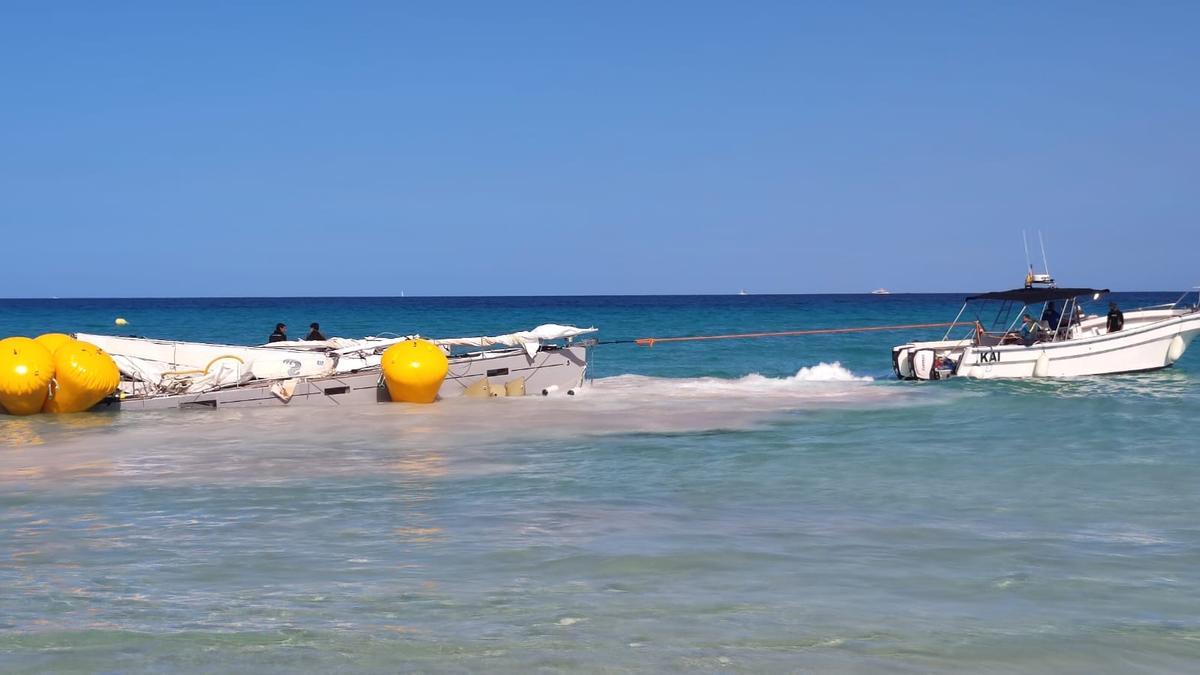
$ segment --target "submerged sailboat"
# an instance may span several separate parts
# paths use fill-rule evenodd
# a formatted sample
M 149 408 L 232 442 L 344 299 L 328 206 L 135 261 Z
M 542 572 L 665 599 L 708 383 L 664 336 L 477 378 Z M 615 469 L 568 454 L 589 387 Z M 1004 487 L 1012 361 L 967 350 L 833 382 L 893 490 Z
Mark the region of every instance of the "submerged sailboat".
M 252 347 L 78 333 L 74 337 L 100 347 L 112 357 L 122 375 L 118 393 L 97 405 L 94 410 L 137 410 L 188 407 L 239 407 L 273 405 L 333 405 L 390 401 L 381 372 L 381 357 L 387 347 L 418 337 L 344 339 L 304 342 L 278 342 Z M 597 329 L 546 324 L 529 331 L 500 335 L 428 340 L 448 354 L 449 370 L 437 393 L 441 398 L 464 395 L 495 396 L 572 392 L 582 385 L 586 374 L 588 351 L 595 341 L 576 339 Z

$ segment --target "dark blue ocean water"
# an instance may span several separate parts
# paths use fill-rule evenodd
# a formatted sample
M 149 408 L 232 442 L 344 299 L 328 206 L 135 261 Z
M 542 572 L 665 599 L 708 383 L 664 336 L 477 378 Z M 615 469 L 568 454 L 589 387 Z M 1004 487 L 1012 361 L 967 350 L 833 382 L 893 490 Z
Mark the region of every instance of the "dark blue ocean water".
M 596 670 L 999 672 L 1187 672 L 1200 662 L 1200 442 L 1200 353 L 1190 352 L 1171 370 L 1136 375 L 1056 381 L 907 383 L 890 380 L 889 348 L 928 331 L 632 346 L 612 343 L 593 350 L 595 382 L 578 397 L 445 401 L 429 406 L 193 411 L 0 419 L 0 671 L 338 672 Z M 282 320 L 296 338 L 315 320 L 329 336 L 416 332 L 433 337 L 511 332 L 548 322 L 598 326 L 600 340 L 944 321 L 953 320 L 962 295 L 823 296 L 60 300 L 0 300 L 0 335 L 82 330 L 254 345 Z M 1124 307 L 1174 301 L 1178 293 L 1117 294 Z

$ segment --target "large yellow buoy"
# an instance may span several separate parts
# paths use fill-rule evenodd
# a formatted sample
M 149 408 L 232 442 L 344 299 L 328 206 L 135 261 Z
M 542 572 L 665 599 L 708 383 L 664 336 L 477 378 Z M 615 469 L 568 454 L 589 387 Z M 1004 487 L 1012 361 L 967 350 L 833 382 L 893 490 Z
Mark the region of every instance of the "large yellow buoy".
M 22 337 L 11 337 L 0 341 L 0 406 L 13 415 L 29 415 L 40 411 L 47 397 L 50 383 L 54 375 L 54 365 L 51 355 L 43 345 L 30 338 Z
M 439 389 L 448 371 L 448 359 L 438 346 L 428 341 L 418 339 L 401 342 L 389 347 L 382 355 L 381 365 L 384 378 L 391 400 L 397 402 L 430 403 L 435 400 Z
M 74 341 L 72 337 L 68 335 L 60 333 L 46 333 L 34 338 L 36 342 L 42 344 L 52 356 L 61 345 Z
M 73 340 L 57 349 L 54 355 L 55 385 L 52 396 L 44 403 L 44 412 L 57 413 L 70 413 L 87 411 L 117 389 L 120 379 L 120 373 L 112 357 L 96 346 L 86 342 Z

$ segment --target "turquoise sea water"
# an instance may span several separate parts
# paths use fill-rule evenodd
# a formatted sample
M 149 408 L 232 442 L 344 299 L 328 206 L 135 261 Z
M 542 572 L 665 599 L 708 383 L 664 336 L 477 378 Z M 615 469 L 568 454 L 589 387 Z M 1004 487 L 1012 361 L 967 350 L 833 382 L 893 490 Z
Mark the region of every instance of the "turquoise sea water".
M 1189 352 L 1175 368 L 1155 373 L 1058 381 L 904 383 L 891 380 L 889 349 L 912 332 L 656 345 L 602 345 L 593 351 L 595 382 L 577 397 L 445 401 L 429 406 L 195 411 L 0 419 L 0 672 L 389 672 L 402 671 L 1029 672 L 1190 672 L 1200 666 L 1200 352 Z M 432 336 L 509 332 L 548 322 L 599 326 L 600 340 L 951 320 L 961 295 L 670 297 L 106 300 L 0 300 L 0 335 L 55 331 L 112 332 L 116 315 L 130 320 L 121 333 L 250 344 L 262 341 L 279 320 L 298 338 L 311 320 L 331 335 L 418 332 Z M 1176 293 L 1117 295 L 1124 307 L 1175 300 Z

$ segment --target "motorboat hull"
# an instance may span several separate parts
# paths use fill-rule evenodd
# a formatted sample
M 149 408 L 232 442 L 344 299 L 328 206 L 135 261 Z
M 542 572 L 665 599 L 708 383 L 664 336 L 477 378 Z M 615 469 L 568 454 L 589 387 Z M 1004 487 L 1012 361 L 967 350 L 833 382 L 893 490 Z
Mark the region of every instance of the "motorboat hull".
M 893 367 L 899 378 L 925 380 L 952 377 L 970 377 L 982 379 L 1048 377 L 1072 377 L 1145 371 L 1170 367 L 1182 356 L 1200 329 L 1200 311 L 1158 311 L 1143 314 L 1128 312 L 1125 329 L 1114 333 L 1103 332 L 1095 325 L 1084 324 L 1076 337 L 1052 342 L 982 346 L 966 340 L 910 343 L 893 348 Z

